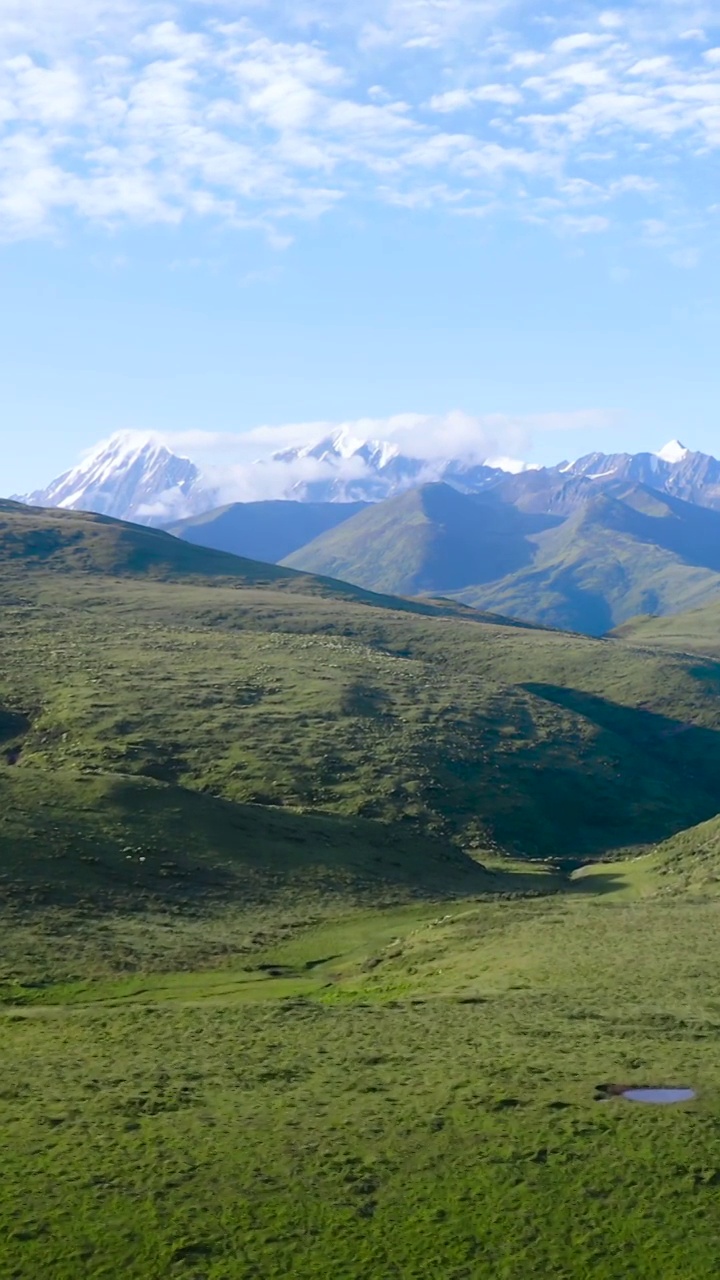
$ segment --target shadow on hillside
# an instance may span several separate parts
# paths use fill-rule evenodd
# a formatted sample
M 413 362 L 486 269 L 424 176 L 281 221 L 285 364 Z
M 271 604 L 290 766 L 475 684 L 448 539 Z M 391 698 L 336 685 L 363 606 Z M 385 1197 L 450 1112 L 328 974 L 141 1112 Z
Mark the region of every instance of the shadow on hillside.
M 613 894 L 627 889 L 627 879 L 623 875 L 609 869 L 603 873 L 585 877 L 580 877 L 571 881 L 568 886 L 568 892 L 575 893 L 582 893 L 594 896 L 604 896 Z
M 536 536 L 562 525 L 565 518 L 543 513 L 530 513 L 522 511 L 493 494 L 463 495 L 463 505 L 457 504 L 457 494 L 450 521 L 441 504 L 444 486 L 431 486 L 426 501 L 429 513 L 438 523 L 443 532 L 441 541 L 428 567 L 429 578 L 434 582 L 442 581 L 443 590 L 458 590 L 495 582 L 517 573 L 531 565 L 537 556 Z
M 48 774 L 29 769 L 10 776 L 0 773 L 0 806 L 4 819 L 4 838 L 0 852 L 1 899 L 14 908 L 91 905 L 94 910 L 140 912 L 168 907 L 192 912 L 230 906 L 268 906 L 289 896 L 310 902 L 338 898 L 367 905 L 449 899 L 496 891 L 495 880 L 477 862 L 452 845 L 374 821 L 238 804 L 170 785 L 123 777 Z
M 10 711 L 0 706 L 0 743 L 9 742 L 27 733 L 30 728 L 30 720 L 22 714 Z
M 679 557 L 688 564 L 709 569 L 716 572 L 720 571 L 720 515 L 715 509 L 695 505 L 664 492 L 658 504 L 658 495 L 645 486 L 637 486 L 637 491 L 646 494 L 651 503 L 660 509 L 641 510 L 629 502 L 622 503 L 623 532 L 627 532 L 641 542 L 653 547 L 659 547 Z
M 571 827 L 595 829 L 598 837 L 584 846 L 589 851 L 655 843 L 716 815 L 720 809 L 720 732 L 663 715 L 644 707 L 627 707 L 581 690 L 531 682 L 522 686 L 528 692 L 596 726 L 599 731 L 593 743 L 583 742 L 571 764 L 560 763 L 544 772 L 546 791 L 543 801 L 546 810 L 556 803 L 559 822 Z

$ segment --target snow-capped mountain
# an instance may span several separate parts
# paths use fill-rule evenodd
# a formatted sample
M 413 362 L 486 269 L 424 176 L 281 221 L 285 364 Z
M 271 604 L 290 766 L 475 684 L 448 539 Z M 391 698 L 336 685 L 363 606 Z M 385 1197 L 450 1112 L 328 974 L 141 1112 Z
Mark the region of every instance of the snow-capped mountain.
M 480 463 L 461 459 L 421 458 L 403 454 L 398 444 L 379 440 L 361 440 L 342 428 L 316 442 L 274 453 L 266 465 L 285 468 L 289 477 L 295 477 L 284 495 L 305 501 L 381 501 L 424 483 L 444 481 L 463 491 L 478 492 L 495 484 L 505 472 L 524 470 L 527 464 L 508 459 Z
M 33 505 L 84 509 L 119 518 L 154 525 L 168 525 L 237 501 L 288 499 L 303 502 L 378 502 L 427 483 L 442 481 L 465 493 L 485 493 L 528 512 L 568 515 L 591 497 L 620 485 L 641 484 L 702 506 L 720 509 L 720 461 L 673 440 L 656 453 L 589 454 L 576 460 L 542 468 L 509 459 L 423 458 L 404 453 L 396 442 L 360 438 L 344 428 L 298 447 L 288 448 L 261 459 L 204 474 L 194 462 L 170 451 L 159 438 L 126 431 L 101 444 L 75 467 L 47 487 L 18 499 Z
M 609 455 L 594 453 L 558 468 L 564 475 L 583 476 L 589 479 L 640 483 L 702 506 L 720 507 L 720 462 L 710 455 L 692 451 L 678 440 L 672 440 L 656 453 L 621 454 Z
M 200 470 L 191 460 L 174 454 L 158 440 L 135 432 L 123 432 L 101 443 L 74 468 L 61 476 L 44 489 L 22 496 L 17 499 L 30 505 L 90 511 L 120 519 L 147 524 L 163 524 L 172 519 L 199 513 L 212 508 L 216 495 L 204 486 Z

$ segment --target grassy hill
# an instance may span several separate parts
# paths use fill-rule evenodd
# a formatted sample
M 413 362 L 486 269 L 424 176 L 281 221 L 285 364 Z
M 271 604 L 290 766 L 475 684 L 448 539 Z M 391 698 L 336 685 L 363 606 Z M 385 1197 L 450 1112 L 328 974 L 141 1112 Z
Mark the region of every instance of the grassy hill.
M 460 494 L 446 485 L 429 485 L 363 511 L 284 560 L 288 566 L 340 577 L 368 588 L 397 593 L 451 595 L 472 606 L 543 625 L 601 635 L 632 616 L 642 613 L 672 614 L 720 596 L 720 514 L 638 485 L 622 486 L 586 498 L 567 517 L 522 511 L 506 501 Z
M 33 575 L 33 590 L 42 592 L 46 586 L 56 591 L 61 580 L 71 578 L 74 583 L 88 583 L 96 578 L 196 582 L 201 580 L 263 590 L 270 587 L 279 592 L 299 592 L 304 596 L 319 595 L 429 616 L 460 617 L 482 621 L 482 614 L 461 602 L 402 599 L 369 592 L 344 582 L 305 574 L 276 565 L 248 559 L 225 552 L 193 545 L 164 531 L 89 513 L 51 509 L 37 509 L 7 500 L 0 500 L 0 596 Z M 494 618 L 510 626 L 522 625 L 513 620 Z
M 675 613 L 720 596 L 720 514 L 637 486 L 613 495 L 607 493 L 587 502 L 562 525 L 535 538 L 537 550 L 531 565 L 494 584 L 460 592 L 464 601 L 548 625 L 580 630 L 590 634 L 601 634 L 636 614 L 649 613 Z
M 84 512 L 32 508 L 3 499 L 0 503 L 0 560 L 3 582 L 39 569 L 57 573 L 168 577 L 172 576 L 233 577 L 271 582 L 289 581 L 291 575 L 275 566 L 265 565 L 259 574 L 257 565 L 212 549 L 197 548 L 160 530 L 114 520 L 108 517 Z
M 629 643 L 691 653 L 708 654 L 714 658 L 720 656 L 720 602 L 707 604 L 700 608 L 688 610 L 668 617 L 659 617 L 652 615 L 642 615 L 632 618 L 617 628 L 614 634 Z
M 285 558 L 284 564 L 313 573 L 322 573 L 378 590 L 402 594 L 442 594 L 511 573 L 530 561 L 533 549 L 529 535 L 557 523 L 552 517 L 524 515 L 508 504 L 488 502 L 462 493 L 445 484 L 429 484 L 374 505 Z
M 129 526 L 4 507 L 0 559 L 0 1141 L 0 1274 L 19 1280 L 98 1280 L 285 1279 L 400 1277 L 486 1280 L 534 1275 L 600 1280 L 715 1280 L 720 1162 L 718 1027 L 715 987 L 720 899 L 714 888 L 720 785 L 720 663 L 713 658 L 520 626 L 439 603 L 415 603 L 208 552 Z M 691 1085 L 698 1099 L 660 1114 L 607 1094 L 602 1083 Z M 569 873 L 584 857 L 621 855 L 577 881 Z
M 69 530 L 70 546 L 36 558 L 30 574 L 14 543 L 0 570 L 4 664 L 0 700 L 7 724 L 5 749 L 25 767 L 139 776 L 210 793 L 236 803 L 280 806 L 390 822 L 481 850 L 500 848 L 531 856 L 575 855 L 656 842 L 717 812 L 720 706 L 689 660 L 649 656 L 625 645 L 506 625 L 499 618 L 463 614 L 462 607 L 400 600 L 195 548 L 161 534 L 124 525 L 58 517 L 53 529 Z M 192 566 L 220 563 L 221 575 L 157 578 L 145 558 L 140 572 L 118 574 L 118 545 L 133 564 L 137 545 L 192 558 Z M 18 516 L 30 541 L 34 515 Z M 76 539 L 77 527 L 91 530 L 86 545 Z M 51 517 L 36 517 L 42 536 Z

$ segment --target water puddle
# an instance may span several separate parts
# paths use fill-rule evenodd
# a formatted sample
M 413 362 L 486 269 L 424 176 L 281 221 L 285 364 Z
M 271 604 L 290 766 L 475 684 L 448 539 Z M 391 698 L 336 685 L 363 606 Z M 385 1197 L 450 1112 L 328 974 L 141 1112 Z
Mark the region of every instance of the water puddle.
M 660 1105 L 668 1105 L 693 1101 L 697 1095 L 694 1089 L 686 1087 L 652 1086 L 636 1086 L 628 1084 L 605 1084 L 596 1086 L 596 1101 L 606 1101 L 613 1098 L 621 1098 L 636 1103 Z
M 622 1095 L 624 1099 L 635 1102 L 663 1105 L 692 1101 L 697 1096 L 694 1090 L 686 1088 L 640 1088 L 625 1090 Z

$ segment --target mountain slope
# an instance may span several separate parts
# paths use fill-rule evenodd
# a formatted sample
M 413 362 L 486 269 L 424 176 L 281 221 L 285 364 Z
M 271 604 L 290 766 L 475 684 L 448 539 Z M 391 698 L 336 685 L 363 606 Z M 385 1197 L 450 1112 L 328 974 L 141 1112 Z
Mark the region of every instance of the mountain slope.
M 312 572 L 323 573 L 362 585 L 403 594 L 444 594 L 478 582 L 486 581 L 511 572 L 530 560 L 532 549 L 528 535 L 553 523 L 552 518 L 524 516 L 509 505 L 484 502 L 444 484 L 432 484 L 372 506 L 283 560 L 286 565 Z
M 146 575 L 156 577 L 217 576 L 240 577 L 246 580 L 281 581 L 295 576 L 276 566 L 259 564 L 220 552 L 191 545 L 164 531 L 79 511 L 33 508 L 20 503 L 0 500 L 0 562 L 7 578 L 14 572 L 21 577 L 34 570 L 68 573 L 97 573 L 121 576 Z
M 90 578 L 101 577 L 181 581 L 227 579 L 238 587 L 271 588 L 278 592 L 299 592 L 305 596 L 325 596 L 338 602 L 349 599 L 361 604 L 431 617 L 459 617 L 475 622 L 485 621 L 484 615 L 460 602 L 404 599 L 368 591 L 352 584 L 193 545 L 164 531 L 83 512 L 36 509 L 12 501 L 0 500 L 0 599 L 4 590 L 25 586 L 31 572 L 40 581 L 60 586 L 70 577 Z M 525 624 L 492 616 L 493 623 L 515 627 Z
M 168 532 L 191 543 L 270 563 L 277 563 L 322 534 L 349 519 L 365 508 L 365 503 L 302 503 L 298 501 L 265 501 L 232 504 L 167 526 Z
M 720 811 L 720 699 L 694 658 L 650 653 L 625 645 L 512 625 L 432 604 L 375 596 L 359 588 L 240 560 L 237 574 L 149 575 L 147 568 L 103 571 L 72 551 L 28 560 L 17 555 L 0 558 L 0 628 L 4 657 L 0 691 L 0 774 L 6 769 L 142 778 L 209 794 L 232 803 L 366 818 L 476 850 L 479 859 L 499 849 L 525 855 L 577 857 L 657 842 Z M 178 543 L 183 553 L 203 558 L 220 554 Z M 59 521 L 93 523 L 70 513 L 49 513 Z M 142 537 L 172 539 L 140 528 Z
M 589 497 L 569 516 L 534 514 L 497 500 L 495 494 L 468 496 L 442 485 L 431 485 L 373 506 L 286 558 L 288 566 L 339 577 L 375 590 L 414 594 L 451 595 L 475 607 L 539 624 L 599 635 L 638 613 L 668 613 L 695 606 L 720 595 L 720 514 L 639 485 L 618 485 Z
M 0 867 L 4 903 L 16 907 L 62 906 L 100 913 L 180 909 L 191 893 L 196 910 L 258 907 L 273 894 L 302 901 L 342 899 L 369 903 L 409 900 L 428 893 L 441 897 L 492 890 L 493 880 L 475 861 L 446 842 L 418 839 L 417 833 L 390 832 L 384 824 L 360 819 L 294 813 L 233 803 L 145 777 L 17 768 L 0 770 L 0 797 L 4 853 Z
M 720 601 L 713 601 L 703 606 L 668 616 L 640 615 L 631 618 L 614 630 L 613 635 L 630 643 L 645 647 L 654 647 L 676 651 L 685 654 L 689 653 L 708 654 L 714 657 L 720 655 Z
M 160 443 L 133 432 L 125 432 L 103 442 L 77 466 L 46 487 L 17 499 L 32 506 L 83 510 L 131 521 L 139 521 L 149 524 L 168 523 L 174 514 L 185 515 L 204 510 L 213 504 L 213 495 L 204 486 L 199 468 L 189 459 L 177 456 Z
M 534 622 L 600 635 L 639 613 L 675 613 L 720 596 L 720 514 L 640 486 L 618 487 L 615 494 L 605 493 L 585 502 L 563 525 L 535 536 L 536 552 L 531 565 L 500 581 L 458 593 L 460 599 L 487 609 L 497 609 Z

